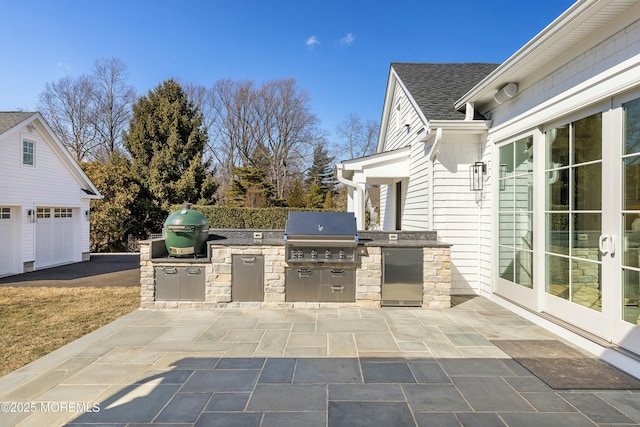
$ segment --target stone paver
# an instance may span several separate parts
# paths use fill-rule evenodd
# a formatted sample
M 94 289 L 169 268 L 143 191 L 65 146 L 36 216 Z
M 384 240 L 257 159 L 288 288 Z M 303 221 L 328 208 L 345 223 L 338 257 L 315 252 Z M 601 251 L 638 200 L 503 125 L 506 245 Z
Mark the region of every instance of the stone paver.
M 450 309 L 394 308 L 260 309 L 223 309 L 208 311 L 166 311 L 138 310 L 0 379 L 0 426 L 82 425 L 271 426 L 497 426 L 529 426 L 640 425 L 640 391 L 608 390 L 554 390 L 490 343 L 498 339 L 558 339 L 546 331 L 483 298 L 456 298 L 457 305 Z

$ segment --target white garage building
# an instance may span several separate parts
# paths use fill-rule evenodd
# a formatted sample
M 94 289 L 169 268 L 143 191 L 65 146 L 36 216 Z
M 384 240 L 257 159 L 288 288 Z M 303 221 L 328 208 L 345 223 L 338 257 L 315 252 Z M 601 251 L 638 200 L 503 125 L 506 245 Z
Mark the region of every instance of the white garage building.
M 92 183 L 53 132 L 39 112 L 0 112 L 0 277 L 89 259 L 90 200 L 102 197 Z

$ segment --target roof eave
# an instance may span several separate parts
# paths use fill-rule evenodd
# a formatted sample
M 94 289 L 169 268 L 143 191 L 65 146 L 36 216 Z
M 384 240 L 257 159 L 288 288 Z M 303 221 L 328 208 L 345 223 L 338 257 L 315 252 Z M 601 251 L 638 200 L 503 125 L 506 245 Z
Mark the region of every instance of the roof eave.
M 601 0 L 583 0 L 578 1 L 552 22 L 503 63 L 470 90 L 454 104 L 455 110 L 460 110 L 469 102 L 475 103 L 492 96 L 498 87 L 509 82 L 514 70 L 524 65 L 537 60 L 537 56 L 544 51 L 543 46 L 559 42 L 565 29 L 579 20 L 594 6 Z
M 87 188 L 92 191 L 94 195 L 87 195 L 83 198 L 96 199 L 100 199 L 104 197 L 102 195 L 69 152 L 54 132 L 41 114 L 39 111 L 21 124 L 24 124 L 30 121 L 39 123 L 38 124 L 42 127 L 45 135 L 54 140 L 52 149 L 57 156 L 70 167 L 67 168 L 76 179 L 81 188 Z

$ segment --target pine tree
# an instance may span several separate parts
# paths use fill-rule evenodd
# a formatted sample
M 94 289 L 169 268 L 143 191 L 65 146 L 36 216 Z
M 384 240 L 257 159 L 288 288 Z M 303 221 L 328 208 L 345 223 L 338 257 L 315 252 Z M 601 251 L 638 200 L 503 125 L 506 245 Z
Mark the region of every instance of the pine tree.
M 173 80 L 167 80 L 139 99 L 133 107 L 133 117 L 123 139 L 125 147 L 131 155 L 133 175 L 148 189 L 155 205 L 166 211 L 170 205 L 186 202 L 201 203 L 211 203 L 216 187 L 210 171 L 210 161 L 203 161 L 203 153 L 207 140 L 207 134 L 202 126 L 202 116 L 190 101 L 180 85 Z
M 234 177 L 229 188 L 226 193 L 227 205 L 251 207 L 267 207 L 274 206 L 276 197 L 275 190 L 271 184 L 265 180 L 266 172 L 264 169 L 256 167 L 234 167 L 233 170 Z
M 333 163 L 334 157 L 330 156 L 327 150 L 321 145 L 315 145 L 313 155 L 313 163 L 307 174 L 306 182 L 309 187 L 307 202 L 307 206 L 311 208 L 322 208 L 325 202 L 327 195 L 333 192 L 335 185 Z

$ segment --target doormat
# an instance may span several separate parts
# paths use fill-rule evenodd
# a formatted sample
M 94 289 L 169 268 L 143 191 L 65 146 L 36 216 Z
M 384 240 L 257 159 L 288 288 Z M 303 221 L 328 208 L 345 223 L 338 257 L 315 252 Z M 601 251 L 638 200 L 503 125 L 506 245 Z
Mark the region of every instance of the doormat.
M 583 389 L 606 390 L 635 390 L 640 389 L 640 381 L 629 375 L 594 357 L 590 357 L 571 347 L 557 340 L 495 340 L 491 342 L 540 379 L 554 389 Z

